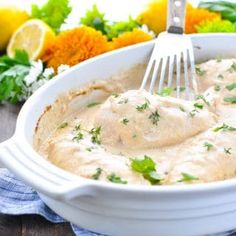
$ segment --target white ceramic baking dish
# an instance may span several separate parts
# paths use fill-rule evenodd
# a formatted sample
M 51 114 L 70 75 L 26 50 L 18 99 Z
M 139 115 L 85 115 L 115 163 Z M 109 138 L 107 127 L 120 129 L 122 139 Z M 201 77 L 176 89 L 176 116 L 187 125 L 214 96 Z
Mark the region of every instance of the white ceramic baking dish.
M 152 50 L 155 42 L 149 42 L 109 53 L 84 62 L 59 75 L 37 91 L 24 105 L 18 117 L 16 131 L 13 137 L 0 145 L 0 162 L 39 193 L 43 201 L 57 213 L 66 219 L 89 230 L 108 235 L 128 236 L 139 235 L 158 236 L 182 236 L 203 235 L 223 232 L 236 228 L 236 179 L 212 183 L 180 186 L 138 186 L 114 184 L 85 179 L 62 170 L 51 164 L 33 150 L 32 145 L 32 139 L 37 121 L 47 106 L 53 103 L 59 94 L 81 86 L 98 79 L 106 79 L 127 69 L 136 64 L 145 62 Z M 195 54 L 197 62 L 213 58 L 217 56 L 228 57 L 236 57 L 236 34 L 206 34 L 204 35 L 193 35 L 192 38 L 195 49 Z

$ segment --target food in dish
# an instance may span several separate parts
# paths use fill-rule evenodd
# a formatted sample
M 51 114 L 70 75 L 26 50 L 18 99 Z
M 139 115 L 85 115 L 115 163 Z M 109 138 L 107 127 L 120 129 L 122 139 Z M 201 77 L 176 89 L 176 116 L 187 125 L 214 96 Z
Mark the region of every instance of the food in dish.
M 187 101 L 169 96 L 175 92 L 168 88 L 160 94 L 151 95 L 147 91 L 138 89 L 145 69 L 145 65 L 139 65 L 106 81 L 97 81 L 87 86 L 60 96 L 54 104 L 48 108 L 39 120 L 34 139 L 35 149 L 52 163 L 63 169 L 86 178 L 122 184 L 155 185 L 171 185 L 191 183 L 202 183 L 222 180 L 236 177 L 236 59 L 213 59 L 197 66 L 196 70 L 199 83 L 199 94 L 195 101 Z

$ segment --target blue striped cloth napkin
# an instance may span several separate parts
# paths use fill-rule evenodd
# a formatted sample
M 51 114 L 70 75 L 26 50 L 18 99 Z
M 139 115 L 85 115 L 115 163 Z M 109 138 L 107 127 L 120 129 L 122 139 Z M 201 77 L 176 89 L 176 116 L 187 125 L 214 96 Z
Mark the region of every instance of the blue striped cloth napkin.
M 49 221 L 55 223 L 61 223 L 66 221 L 59 216 L 48 207 L 43 202 L 38 195 L 32 188 L 27 186 L 19 180 L 12 174 L 6 169 L 0 168 L 0 213 L 4 214 L 13 215 L 38 214 L 42 216 Z M 100 234 L 94 233 L 81 228 L 75 225 L 71 224 L 72 229 L 76 236 L 103 236 Z M 213 236 L 236 236 L 236 230 L 232 231 L 215 235 Z

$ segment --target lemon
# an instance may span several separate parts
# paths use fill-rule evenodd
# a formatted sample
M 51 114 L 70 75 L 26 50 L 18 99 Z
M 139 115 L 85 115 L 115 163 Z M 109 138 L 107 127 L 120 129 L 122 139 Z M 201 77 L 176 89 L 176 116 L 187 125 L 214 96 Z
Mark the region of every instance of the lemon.
M 24 11 L 15 7 L 9 7 L 5 6 L 7 7 L 0 7 L 0 51 L 4 50 L 6 47 L 11 36 L 16 29 L 22 24 L 26 21 L 27 21 L 29 17 L 27 13 Z
M 47 24 L 42 21 L 38 19 L 31 19 L 26 22 L 18 28 L 12 36 L 8 45 L 7 49 L 7 53 L 9 57 L 14 57 L 16 49 L 20 49 L 25 50 L 28 54 L 30 59 L 33 60 L 40 58 L 49 44 L 53 41 L 55 37 L 55 33 L 54 32 Z

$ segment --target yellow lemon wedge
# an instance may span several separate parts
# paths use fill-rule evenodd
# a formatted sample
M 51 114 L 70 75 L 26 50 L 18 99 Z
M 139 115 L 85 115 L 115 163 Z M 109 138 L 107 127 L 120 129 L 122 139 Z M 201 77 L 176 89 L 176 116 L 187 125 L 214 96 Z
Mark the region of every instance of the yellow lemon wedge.
M 5 7 L 0 7 L 0 51 L 5 50 L 6 47 L 10 39 L 10 38 L 16 29 L 26 21 L 27 21 L 29 17 L 26 11 L 20 9 L 15 7 L 9 6 L 3 6 Z
M 42 21 L 38 19 L 31 19 L 19 27 L 12 36 L 8 45 L 7 49 L 7 53 L 9 57 L 14 57 L 16 49 L 20 49 L 24 50 L 28 53 L 29 57 L 31 60 L 35 60 L 41 57 L 45 50 L 48 46 L 54 39 L 55 38 L 55 34 L 53 30 L 45 23 Z

